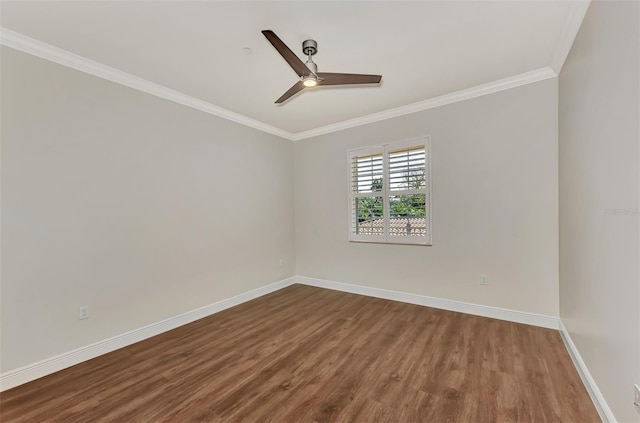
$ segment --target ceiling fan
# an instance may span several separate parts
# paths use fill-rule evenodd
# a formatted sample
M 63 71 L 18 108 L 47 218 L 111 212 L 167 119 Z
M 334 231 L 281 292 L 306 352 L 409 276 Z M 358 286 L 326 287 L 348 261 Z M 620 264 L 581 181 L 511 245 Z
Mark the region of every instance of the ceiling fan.
M 303 53 L 308 56 L 306 63 L 302 62 L 272 30 L 263 30 L 262 33 L 282 56 L 285 60 L 298 75 L 301 79 L 279 98 L 274 102 L 278 104 L 282 103 L 303 89 L 318 86 L 364 84 L 376 84 L 381 81 L 382 75 L 376 75 L 318 72 L 317 71 L 317 65 L 313 62 L 312 57 L 317 51 L 317 42 L 311 39 L 305 40 L 302 44 Z

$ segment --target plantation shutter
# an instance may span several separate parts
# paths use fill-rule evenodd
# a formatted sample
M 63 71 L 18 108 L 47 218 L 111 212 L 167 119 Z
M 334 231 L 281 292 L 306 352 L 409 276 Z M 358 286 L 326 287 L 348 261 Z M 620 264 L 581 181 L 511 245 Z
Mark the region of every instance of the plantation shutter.
M 431 187 L 429 163 L 429 138 L 425 137 L 369 148 L 354 150 L 349 153 L 349 241 L 431 245 Z
M 408 237 L 415 238 L 425 238 L 427 234 L 427 173 L 425 144 L 406 148 L 390 150 L 388 155 L 389 165 L 389 230 L 388 234 L 390 238 Z
M 385 237 L 384 216 L 384 148 L 378 148 L 358 150 L 351 153 L 349 163 L 350 171 L 350 240 L 384 241 Z

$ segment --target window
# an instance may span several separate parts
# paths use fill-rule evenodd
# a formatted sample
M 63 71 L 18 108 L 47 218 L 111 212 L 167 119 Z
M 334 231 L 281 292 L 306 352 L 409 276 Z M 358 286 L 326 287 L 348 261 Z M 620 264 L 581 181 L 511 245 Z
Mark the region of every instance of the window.
M 390 144 L 349 151 L 349 241 L 431 245 L 431 211 L 430 144 L 429 136 Z

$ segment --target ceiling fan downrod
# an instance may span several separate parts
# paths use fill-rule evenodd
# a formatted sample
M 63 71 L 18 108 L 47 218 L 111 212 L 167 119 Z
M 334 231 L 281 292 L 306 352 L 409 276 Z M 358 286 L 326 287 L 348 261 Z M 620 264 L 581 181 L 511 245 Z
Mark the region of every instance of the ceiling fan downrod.
M 317 53 L 317 42 L 311 39 L 307 39 L 302 44 L 302 50 L 304 54 L 308 56 L 308 59 L 305 64 L 312 72 L 313 74 L 317 74 L 317 66 L 313 60 L 312 56 Z

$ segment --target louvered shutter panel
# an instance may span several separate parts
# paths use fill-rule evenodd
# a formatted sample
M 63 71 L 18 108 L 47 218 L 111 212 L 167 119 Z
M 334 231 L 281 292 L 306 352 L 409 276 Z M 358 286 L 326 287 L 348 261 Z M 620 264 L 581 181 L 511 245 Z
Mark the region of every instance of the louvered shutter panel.
M 431 245 L 431 191 L 429 146 L 430 142 L 428 136 L 381 146 L 355 150 L 349 153 L 349 240 L 354 241 Z
M 383 148 L 358 150 L 351 153 L 349 162 L 350 170 L 350 240 L 384 241 L 385 232 L 384 221 L 384 152 Z
M 427 237 L 427 173 L 425 144 L 401 149 L 394 149 L 388 152 L 389 184 L 389 212 L 388 231 L 389 238 L 410 237 Z

